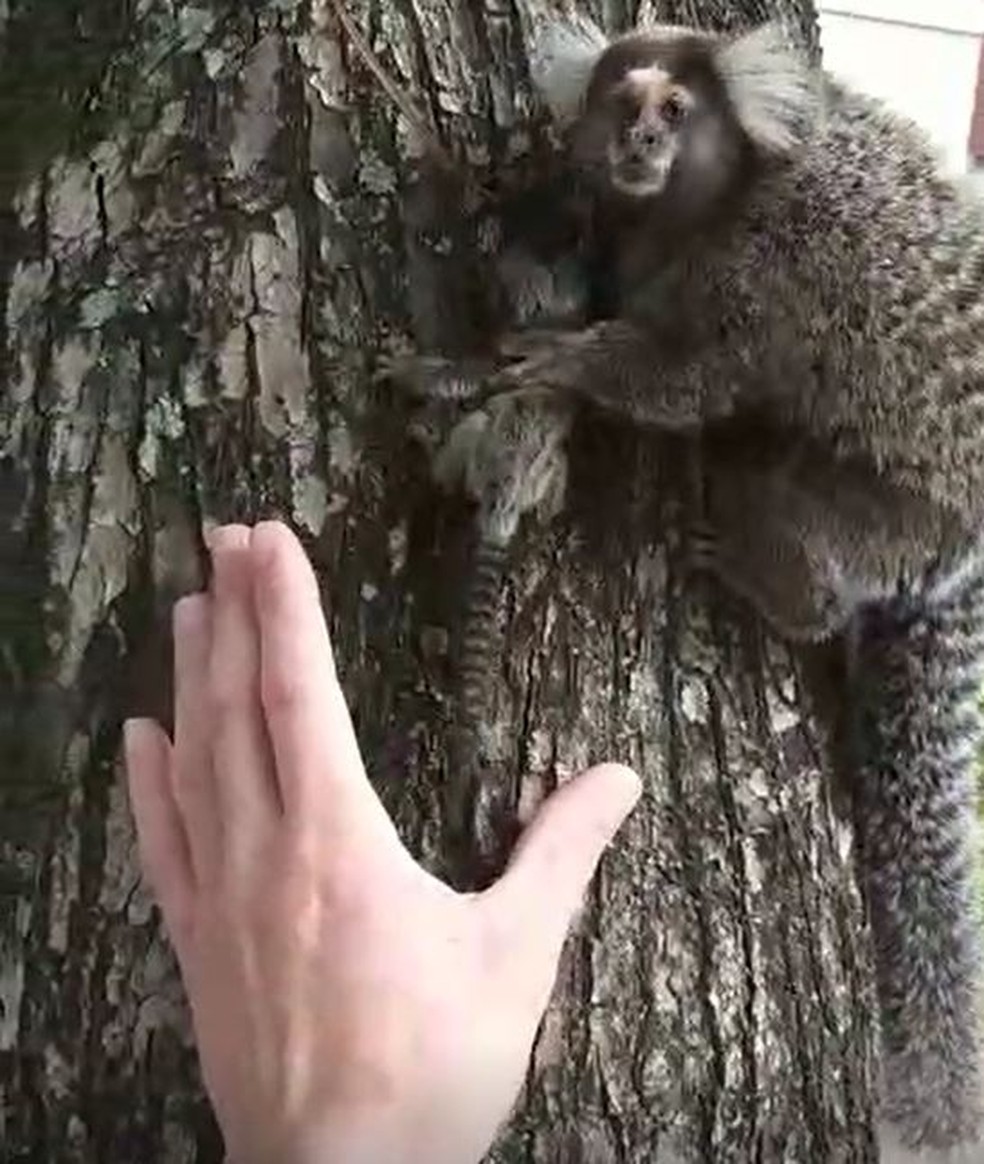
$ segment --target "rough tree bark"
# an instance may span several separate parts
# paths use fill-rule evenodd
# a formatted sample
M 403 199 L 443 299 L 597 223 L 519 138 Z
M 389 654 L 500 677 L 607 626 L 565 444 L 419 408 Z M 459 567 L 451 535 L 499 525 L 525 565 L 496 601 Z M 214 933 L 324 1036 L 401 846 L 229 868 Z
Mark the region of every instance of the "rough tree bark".
M 425 184 L 412 182 L 408 130 L 345 41 L 327 0 L 8 0 L 0 5 L 0 554 L 0 731 L 0 1156 L 4 1161 L 218 1162 L 222 1149 L 199 1084 L 179 982 L 157 915 L 140 883 L 118 754 L 120 719 L 134 704 L 129 657 L 159 610 L 154 594 L 195 586 L 201 524 L 279 514 L 301 531 L 322 576 L 344 685 L 377 783 L 412 849 L 440 869 L 449 639 L 467 515 L 436 497 L 408 417 L 368 387 L 369 354 L 396 337 L 429 346 L 457 344 L 475 327 L 466 251 L 442 225 Z M 501 609 L 509 640 L 490 715 L 498 753 L 491 777 L 523 812 L 564 776 L 603 756 L 625 757 L 645 772 L 647 795 L 602 867 L 538 1040 L 526 1094 L 490 1159 L 501 1161 L 856 1161 L 872 1159 L 869 1086 L 873 1030 L 862 925 L 843 833 L 833 822 L 787 659 L 747 614 L 712 593 L 685 588 L 673 538 L 639 547 L 609 532 L 606 506 L 634 502 L 625 460 L 645 453 L 604 430 L 584 435 L 570 518 L 524 539 Z M 547 1 L 345 0 L 384 62 L 476 170 L 522 153 L 530 104 L 523 45 Z M 817 45 L 811 0 L 666 0 L 654 14 L 722 26 L 781 12 Z M 614 29 L 631 22 L 628 0 L 593 6 Z M 676 453 L 669 447 L 657 496 L 672 500 Z

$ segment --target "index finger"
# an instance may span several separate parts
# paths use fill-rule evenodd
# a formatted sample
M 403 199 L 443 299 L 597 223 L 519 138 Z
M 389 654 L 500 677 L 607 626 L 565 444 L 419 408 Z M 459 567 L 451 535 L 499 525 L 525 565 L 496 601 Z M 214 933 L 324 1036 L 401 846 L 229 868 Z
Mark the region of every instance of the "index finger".
M 255 527 L 251 541 L 256 609 L 260 630 L 261 672 L 261 699 L 271 741 L 285 814 L 299 824 L 329 830 L 334 839 L 373 832 L 376 840 L 399 841 L 394 827 L 367 778 L 351 720 L 338 680 L 314 574 L 300 544 L 287 527 L 278 522 L 262 522 Z

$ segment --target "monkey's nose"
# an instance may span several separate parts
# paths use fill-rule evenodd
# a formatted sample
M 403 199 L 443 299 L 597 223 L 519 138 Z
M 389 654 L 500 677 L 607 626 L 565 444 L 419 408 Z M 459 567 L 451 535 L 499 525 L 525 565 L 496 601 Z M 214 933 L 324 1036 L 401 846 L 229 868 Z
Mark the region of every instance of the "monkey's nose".
M 650 123 L 636 123 L 630 130 L 627 143 L 628 151 L 634 160 L 640 161 L 661 148 L 664 136 L 661 128 Z

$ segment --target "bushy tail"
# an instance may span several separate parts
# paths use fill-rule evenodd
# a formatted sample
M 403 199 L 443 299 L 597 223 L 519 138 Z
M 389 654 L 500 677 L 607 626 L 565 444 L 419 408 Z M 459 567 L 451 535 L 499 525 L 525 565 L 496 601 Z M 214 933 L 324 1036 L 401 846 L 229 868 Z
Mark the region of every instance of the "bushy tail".
M 881 1015 L 884 1119 L 904 1147 L 945 1149 L 976 1142 L 984 1159 L 980 1049 L 981 928 L 975 899 L 981 891 L 975 881 L 975 771 L 981 735 L 981 686 L 984 655 L 984 574 L 975 568 L 916 604 L 903 598 L 864 611 L 851 667 L 851 782 L 859 877 L 870 921 Z

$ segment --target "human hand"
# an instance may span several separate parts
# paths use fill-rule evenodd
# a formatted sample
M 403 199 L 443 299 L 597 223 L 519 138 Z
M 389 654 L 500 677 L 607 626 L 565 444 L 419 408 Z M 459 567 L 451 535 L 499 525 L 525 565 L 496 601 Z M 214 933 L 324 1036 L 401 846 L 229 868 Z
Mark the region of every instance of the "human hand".
M 407 853 L 368 781 L 335 670 L 314 576 L 296 539 L 279 523 L 223 527 L 211 539 L 214 566 L 211 593 L 183 599 L 175 611 L 175 743 L 154 721 L 127 723 L 126 756 L 142 860 L 173 940 L 190 1000 L 205 1079 L 234 1164 L 410 1164 L 472 1164 L 486 1151 L 521 1086 L 534 1034 L 549 997 L 565 935 L 602 850 L 639 795 L 639 779 L 625 768 L 601 765 L 565 786 L 546 802 L 500 881 L 481 894 L 458 894 L 420 868 Z

